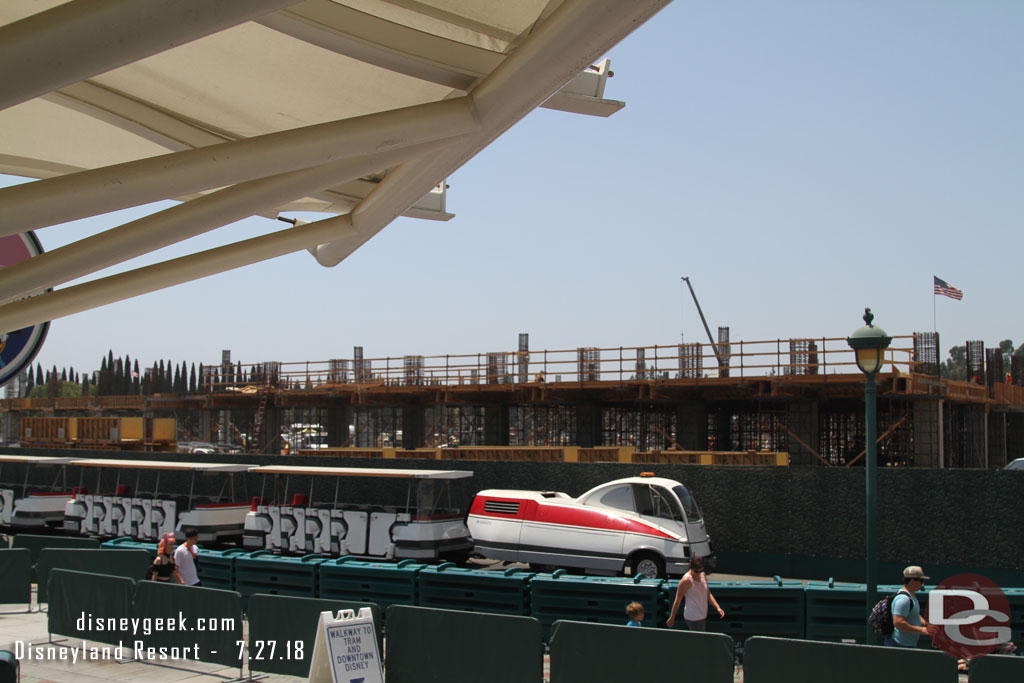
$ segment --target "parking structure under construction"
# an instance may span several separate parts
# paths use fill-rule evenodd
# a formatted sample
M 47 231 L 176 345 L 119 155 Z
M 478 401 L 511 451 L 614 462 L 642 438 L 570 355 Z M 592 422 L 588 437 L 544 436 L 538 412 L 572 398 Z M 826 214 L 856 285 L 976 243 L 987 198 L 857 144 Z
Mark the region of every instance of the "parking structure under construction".
M 232 444 L 254 454 L 306 451 L 401 457 L 604 460 L 651 462 L 713 462 L 693 454 L 732 453 L 738 463 L 845 466 L 864 464 L 864 380 L 845 338 L 812 338 L 730 343 L 727 328 L 720 328 L 718 344 L 685 344 L 533 351 L 525 334 L 520 334 L 518 350 L 459 355 L 370 358 L 357 346 L 350 358 L 321 361 L 241 363 L 225 351 L 219 364 L 202 365 L 196 393 L 62 398 L 9 398 L 0 402 L 8 444 L 21 438 L 23 446 L 122 448 L 115 442 L 72 443 L 69 429 L 51 429 L 46 438 L 25 437 L 26 419 L 111 418 L 176 419 L 178 441 Z M 940 378 L 937 333 L 895 336 L 878 377 L 879 465 L 888 466 L 996 468 L 1024 454 L 1024 359 L 968 342 L 966 380 Z

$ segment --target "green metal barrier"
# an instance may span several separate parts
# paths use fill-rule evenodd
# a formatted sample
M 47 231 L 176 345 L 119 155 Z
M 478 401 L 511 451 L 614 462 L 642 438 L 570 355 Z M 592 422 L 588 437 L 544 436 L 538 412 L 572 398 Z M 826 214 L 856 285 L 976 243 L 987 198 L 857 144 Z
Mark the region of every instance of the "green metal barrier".
M 22 534 L 18 534 L 13 537 L 11 548 L 27 548 L 31 554 L 31 563 L 33 568 L 32 581 L 38 583 L 38 575 L 35 570 L 38 563 L 40 552 L 45 548 L 66 548 L 89 549 L 100 549 L 99 541 L 91 538 Z
M 256 594 L 250 597 L 247 612 L 249 628 L 248 644 L 249 670 L 303 677 L 308 676 L 320 614 L 326 610 L 336 614 L 339 610 L 350 609 L 357 613 L 360 608 L 369 607 L 373 616 L 378 642 L 378 651 L 383 653 L 383 613 L 379 605 L 368 603 L 274 595 Z
M 137 579 L 143 579 L 152 561 L 150 554 L 140 549 L 113 550 L 109 549 L 79 549 L 45 548 L 40 551 L 36 572 L 38 579 L 38 587 L 37 602 L 48 602 L 47 581 L 50 570 L 58 568 Z
M 32 573 L 31 554 L 29 550 L 25 548 L 12 549 L 3 547 L 0 551 L 0 604 L 6 604 L 25 603 L 31 611 L 31 579 Z
M 309 555 L 302 557 L 285 557 L 272 555 L 268 550 L 233 556 L 235 589 L 246 599 L 252 594 L 259 593 L 305 597 L 317 597 L 319 585 L 318 580 L 318 567 L 326 558 L 318 555 Z M 204 561 L 200 554 L 200 565 Z
M 147 551 L 150 555 L 151 560 L 155 559 L 158 551 L 158 543 L 151 541 L 139 541 L 131 537 L 120 537 L 118 538 L 105 541 L 100 544 L 101 549 L 115 549 L 119 550 L 130 549 L 142 549 Z
M 564 621 L 558 621 L 553 625 L 550 643 L 550 683 L 576 683 L 583 681 L 685 680 L 706 683 L 731 683 L 734 679 L 734 644 L 731 637 L 720 634 L 675 631 L 655 628 L 642 628 Z
M 479 683 L 482 679 L 492 683 L 522 683 L 526 681 L 541 681 L 543 677 L 543 652 L 541 648 L 541 626 L 537 620 L 529 617 L 463 612 L 396 605 L 387 608 L 387 640 L 386 667 L 388 683 Z
M 133 617 L 140 619 L 163 619 L 168 621 L 161 630 L 154 628 L 150 634 L 141 634 L 134 639 L 133 650 L 137 645 L 136 657 L 151 661 L 158 661 L 162 658 L 184 660 L 197 660 L 241 668 L 243 661 L 242 647 L 238 644 L 243 640 L 242 599 L 238 592 L 150 581 L 140 581 L 137 586 Z
M 1018 656 L 1007 656 L 987 655 L 970 661 L 970 683 L 1006 683 L 1012 681 L 1024 681 L 1024 657 Z
M 1021 644 L 1024 648 L 1024 588 L 1016 587 L 1018 588 L 1006 588 L 1002 589 L 1008 601 L 1011 620 L 1009 625 L 1013 635 L 1010 642 Z
M 538 619 L 543 626 L 545 639 L 554 621 L 563 620 L 624 625 L 628 620 L 625 613 L 626 604 L 635 601 L 643 605 L 645 612 L 643 626 L 653 627 L 667 619 L 664 586 L 664 580 L 636 577 L 632 579 L 622 578 L 569 575 L 558 569 L 552 575 L 540 574 L 533 577 L 530 583 L 530 614 Z
M 775 581 L 727 582 L 709 582 L 709 588 L 726 615 L 721 620 L 710 605 L 706 625 L 709 632 L 727 634 L 740 643 L 753 635 L 804 638 L 805 591 L 801 581 Z M 663 588 L 666 602 L 670 610 L 676 594 L 678 582 L 666 582 Z M 682 614 L 683 607 L 681 603 L 675 628 L 686 629 Z
M 805 616 L 806 639 L 823 641 L 864 643 L 866 621 L 869 615 L 866 604 L 864 584 L 835 583 L 809 582 L 805 587 L 806 610 Z M 879 598 L 886 594 L 879 591 Z
M 238 549 L 215 550 L 199 548 L 198 553 L 199 559 L 198 576 L 204 588 L 215 588 L 225 590 L 236 590 L 236 570 L 235 559 L 245 556 L 245 551 Z
M 136 634 L 131 630 L 129 621 L 133 614 L 133 598 L 135 591 L 135 581 L 131 578 L 89 573 L 82 571 L 56 568 L 49 572 L 48 582 L 49 604 L 47 615 L 49 633 L 87 641 L 123 646 L 124 653 L 116 653 L 117 657 L 131 657 Z M 129 626 L 128 630 L 122 630 L 121 626 Z
M 0 683 L 17 683 L 20 679 L 20 662 L 15 658 L 15 654 L 7 650 L 0 650 Z
M 864 644 L 868 617 L 870 613 L 865 594 L 866 586 L 862 585 L 830 582 L 809 582 L 805 587 L 805 638 L 813 640 Z M 877 586 L 877 596 L 879 600 L 900 590 L 902 585 L 889 584 Z M 915 593 L 923 612 L 927 609 L 928 592 L 922 590 Z M 933 650 L 930 638 L 923 637 L 918 640 L 918 649 Z
M 349 556 L 319 564 L 320 598 L 373 602 L 386 609 L 391 605 L 416 605 L 418 598 L 418 574 L 426 566 L 408 559 L 395 563 L 360 561 Z
M 744 680 L 754 683 L 819 683 L 823 680 L 833 683 L 861 683 L 874 680 L 897 681 L 926 681 L 930 683 L 955 683 L 959 680 L 956 660 L 943 652 L 912 649 L 782 639 L 756 636 L 747 640 L 744 649 Z
M 424 567 L 418 574 L 419 606 L 461 610 L 471 612 L 484 612 L 525 616 L 529 614 L 530 580 L 534 574 L 512 567 L 502 572 L 460 568 L 451 563 L 444 563 L 436 567 Z

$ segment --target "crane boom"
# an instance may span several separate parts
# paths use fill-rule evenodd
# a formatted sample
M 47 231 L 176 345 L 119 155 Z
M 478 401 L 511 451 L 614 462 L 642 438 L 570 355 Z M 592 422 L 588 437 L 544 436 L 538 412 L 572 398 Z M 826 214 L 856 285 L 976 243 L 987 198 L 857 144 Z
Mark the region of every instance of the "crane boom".
M 681 277 L 688 287 L 697 309 L 712 348 L 720 367 L 722 367 L 722 360 L 718 346 L 711 333 L 709 327 L 689 278 L 686 275 Z

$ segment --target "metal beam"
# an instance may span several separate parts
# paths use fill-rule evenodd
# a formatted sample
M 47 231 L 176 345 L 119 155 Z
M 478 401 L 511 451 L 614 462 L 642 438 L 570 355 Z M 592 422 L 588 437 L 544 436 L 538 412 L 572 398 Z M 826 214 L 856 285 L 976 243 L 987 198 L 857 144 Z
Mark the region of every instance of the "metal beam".
M 138 160 L 0 189 L 0 236 L 53 225 L 80 218 L 300 169 L 461 135 L 474 131 L 479 127 L 469 98 L 461 97 L 315 125 Z
M 156 107 L 149 103 L 116 91 L 91 81 L 83 81 L 46 95 L 41 98 L 85 114 L 162 146 L 171 151 L 181 151 L 235 140 L 241 137 L 223 130 L 216 129 L 208 124 L 200 124 Z
M 173 0 L 74 0 L 0 28 L 0 83 L 4 84 L 0 94 L 0 110 L 12 106 L 71 84 L 296 4 L 296 0 Z
M 352 240 L 319 245 L 314 254 L 318 262 L 329 267 L 337 264 L 401 213 L 426 192 L 447 177 L 612 47 L 672 0 L 637 0 L 630 2 L 615 0 L 568 0 L 534 30 L 527 39 L 470 93 L 480 119 L 482 128 L 464 143 L 452 146 L 428 159 L 406 163 L 393 170 L 351 213 L 356 228 L 367 235 L 364 240 L 353 246 Z
M 506 54 L 452 40 L 398 24 L 334 2 L 305 2 L 298 6 L 262 17 L 256 22 L 283 34 L 365 63 L 464 92 L 468 91 L 505 59 Z M 622 102 L 568 92 L 563 89 L 555 93 L 539 106 L 544 108 L 596 116 L 610 116 L 625 106 Z
M 0 307 L 0 330 L 15 330 L 44 321 L 51 320 L 248 265 L 312 247 L 326 241 L 339 239 L 354 231 L 347 214 L 322 221 L 310 223 L 130 271 L 13 302 Z
M 149 252 L 184 240 L 256 214 L 273 211 L 277 206 L 346 181 L 383 170 L 395 164 L 436 150 L 450 141 L 444 140 L 366 156 L 244 183 L 224 189 L 78 241 L 0 270 L 0 304 L 34 294 Z

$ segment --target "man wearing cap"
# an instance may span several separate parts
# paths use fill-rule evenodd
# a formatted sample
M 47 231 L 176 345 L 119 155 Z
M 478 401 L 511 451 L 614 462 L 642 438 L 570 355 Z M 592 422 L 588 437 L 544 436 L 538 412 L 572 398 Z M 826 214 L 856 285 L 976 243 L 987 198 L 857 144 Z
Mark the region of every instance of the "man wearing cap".
M 909 648 L 915 648 L 920 635 L 927 635 L 927 621 L 920 615 L 920 606 L 915 594 L 924 586 L 924 582 L 931 577 L 926 576 L 920 566 L 908 566 L 903 570 L 904 586 L 893 599 L 890 607 L 893 617 L 894 629 L 892 634 L 885 637 L 884 645 Z

